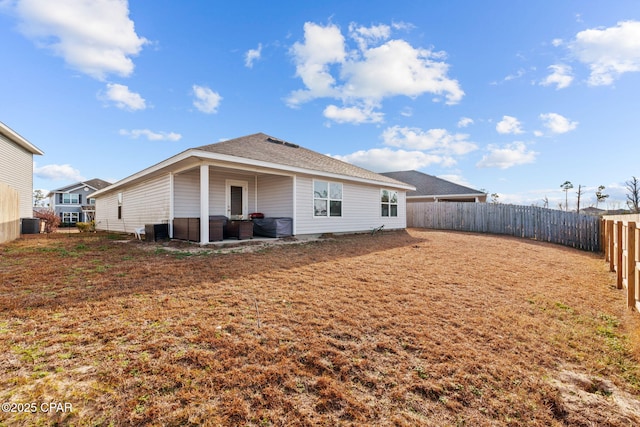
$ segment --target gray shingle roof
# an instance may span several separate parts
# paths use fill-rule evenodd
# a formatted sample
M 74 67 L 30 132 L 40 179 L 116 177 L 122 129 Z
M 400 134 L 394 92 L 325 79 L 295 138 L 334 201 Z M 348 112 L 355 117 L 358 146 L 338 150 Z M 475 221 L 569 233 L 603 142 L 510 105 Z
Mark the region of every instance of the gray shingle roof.
M 87 185 L 96 189 L 96 190 L 100 190 L 112 184 L 111 183 L 97 178 L 95 178 L 90 180 L 79 182 L 74 183 L 61 188 L 49 191 L 50 193 L 59 192 L 66 192 L 84 185 Z
M 386 172 L 381 174 L 386 176 L 412 185 L 416 187 L 416 191 L 407 191 L 407 197 L 449 195 L 468 195 L 472 194 L 483 195 L 483 192 L 464 186 L 421 172 L 420 171 L 404 171 Z
M 403 184 L 392 177 L 382 175 L 336 159 L 262 133 L 255 134 L 194 148 L 198 150 L 266 162 L 316 171 L 325 172 L 393 184 Z

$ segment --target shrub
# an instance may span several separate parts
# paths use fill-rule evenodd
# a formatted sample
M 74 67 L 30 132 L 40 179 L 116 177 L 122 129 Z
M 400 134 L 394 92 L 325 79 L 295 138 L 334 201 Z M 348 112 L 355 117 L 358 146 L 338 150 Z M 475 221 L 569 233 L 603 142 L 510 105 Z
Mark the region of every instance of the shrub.
M 49 233 L 56 231 L 61 221 L 60 217 L 57 215 L 53 209 L 46 209 L 35 212 L 34 216 L 40 219 L 44 224 L 44 232 L 48 234 Z
M 77 222 L 76 225 L 80 232 L 86 232 L 90 231 L 90 223 L 84 222 Z

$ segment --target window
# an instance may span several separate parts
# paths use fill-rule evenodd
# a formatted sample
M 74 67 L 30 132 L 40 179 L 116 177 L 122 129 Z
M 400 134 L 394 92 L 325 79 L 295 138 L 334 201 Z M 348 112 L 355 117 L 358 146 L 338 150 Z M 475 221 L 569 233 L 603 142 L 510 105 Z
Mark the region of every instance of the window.
M 314 217 L 342 217 L 342 184 L 333 182 L 321 181 L 313 181 L 314 191 Z
M 79 221 L 79 213 L 77 212 L 62 212 L 61 215 L 61 219 L 63 223 L 75 223 Z
M 64 193 L 62 194 L 61 195 L 61 203 L 64 204 L 79 204 L 80 202 L 80 195 L 78 194 L 68 193 Z
M 122 219 L 122 211 L 123 197 L 123 193 L 118 193 L 117 196 L 117 204 L 118 202 L 117 211 L 117 215 L 118 219 Z
M 95 205 L 95 198 L 89 198 L 88 202 L 90 206 L 91 205 Z
M 390 190 L 382 189 L 381 192 L 381 216 L 386 217 L 398 217 L 398 192 Z

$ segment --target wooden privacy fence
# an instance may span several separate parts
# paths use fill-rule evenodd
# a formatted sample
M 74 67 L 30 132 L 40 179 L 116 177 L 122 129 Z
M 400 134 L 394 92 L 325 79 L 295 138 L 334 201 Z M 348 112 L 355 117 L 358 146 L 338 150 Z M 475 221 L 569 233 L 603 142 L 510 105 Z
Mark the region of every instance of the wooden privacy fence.
M 634 308 L 640 311 L 640 228 L 640 214 L 630 215 L 604 216 L 601 221 L 603 233 L 602 244 L 606 261 L 609 262 L 610 271 L 615 272 L 617 288 L 626 290 L 627 307 Z
M 536 207 L 501 204 L 448 202 L 439 202 L 435 203 L 407 203 L 407 226 L 412 227 L 477 232 L 495 234 L 503 234 L 560 244 L 584 250 L 596 252 L 600 251 L 600 221 L 598 217 Z
M 18 191 L 10 187 L 6 184 L 0 182 L 0 243 L 10 241 L 20 237 L 19 197 Z

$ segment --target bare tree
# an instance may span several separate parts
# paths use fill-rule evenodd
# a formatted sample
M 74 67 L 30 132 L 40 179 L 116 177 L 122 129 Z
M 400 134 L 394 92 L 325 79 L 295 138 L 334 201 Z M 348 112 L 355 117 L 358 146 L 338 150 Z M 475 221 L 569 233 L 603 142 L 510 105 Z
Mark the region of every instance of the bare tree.
M 631 180 L 625 182 L 626 188 L 628 192 L 627 197 L 627 204 L 630 209 L 635 213 L 640 213 L 640 181 L 633 175 Z
M 547 196 L 545 195 L 544 199 L 543 200 L 543 207 L 545 208 L 549 208 L 549 201 Z
M 46 197 L 43 191 L 39 189 L 37 189 L 33 191 L 33 206 L 36 207 L 41 207 L 45 206 L 45 203 Z
M 499 194 L 497 193 L 492 193 L 490 196 L 490 202 L 494 204 L 499 204 Z
M 576 192 L 577 196 L 577 209 L 576 211 L 579 215 L 580 211 L 580 204 L 582 193 L 583 193 L 581 184 L 579 184 L 578 191 Z
M 605 201 L 609 196 L 608 194 L 604 194 L 605 187 L 604 185 L 600 185 L 597 190 L 595 194 L 596 196 L 596 208 L 598 208 L 598 204 Z
M 572 189 L 573 188 L 573 184 L 569 181 L 565 181 L 560 187 L 565 191 L 565 211 L 568 211 L 568 190 Z

